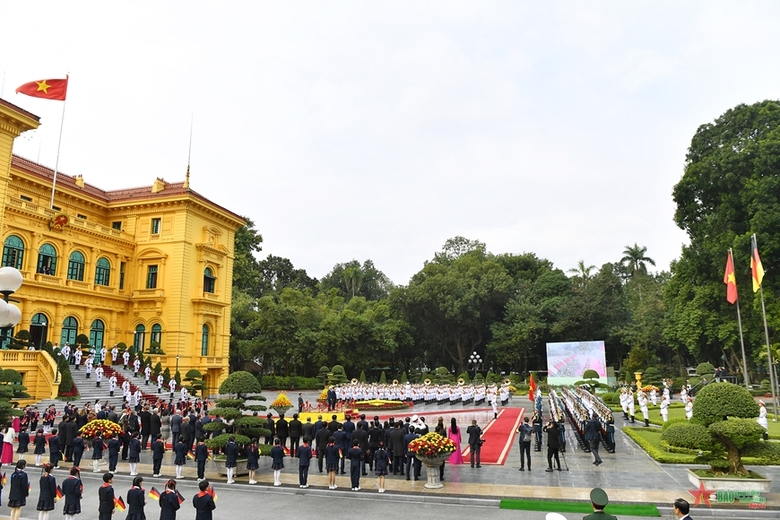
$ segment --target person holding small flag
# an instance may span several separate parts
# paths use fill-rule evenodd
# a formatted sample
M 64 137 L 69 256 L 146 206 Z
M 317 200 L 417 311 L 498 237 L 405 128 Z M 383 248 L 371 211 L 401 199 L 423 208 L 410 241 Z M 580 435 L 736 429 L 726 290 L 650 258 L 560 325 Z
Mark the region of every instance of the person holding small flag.
M 179 438 L 177 443 L 174 447 L 174 464 L 176 468 L 176 478 L 180 479 L 183 478 L 182 475 L 183 467 L 186 463 L 187 453 L 188 453 L 186 445 L 183 438 Z
M 214 491 L 210 487 L 208 480 L 202 480 L 199 484 L 199 491 L 193 498 L 193 505 L 196 510 L 196 515 L 195 520 L 213 520 L 213 515 L 212 511 L 216 508 L 214 497 Z
M 166 450 L 164 441 L 162 439 L 162 435 L 158 433 L 155 437 L 155 439 L 152 443 L 151 447 L 153 463 L 153 477 L 159 477 L 161 472 L 161 467 L 164 456 Z
M 127 504 L 128 512 L 126 520 L 146 520 L 144 509 L 146 502 L 146 495 L 145 491 L 142 487 L 143 479 L 141 476 L 135 476 L 133 480 L 131 489 L 127 493 Z
M 16 466 L 15 470 L 11 477 L 10 488 L 8 498 L 8 505 L 11 510 L 10 515 L 10 520 L 19 520 L 21 513 L 21 508 L 26 505 L 26 499 L 29 494 L 29 481 L 28 476 L 24 470 L 26 467 L 26 460 L 18 460 Z
M 80 476 L 80 471 L 78 467 L 74 466 L 69 469 L 69 476 L 63 482 L 61 487 L 65 500 L 65 504 L 63 509 L 63 513 L 66 520 L 73 520 L 75 516 L 81 513 L 81 499 L 83 495 L 83 485 Z
M 160 520 L 176 520 L 176 513 L 180 508 L 180 503 L 178 495 L 176 491 L 176 481 L 172 479 L 166 482 L 164 493 L 158 497 L 160 507 L 161 509 Z
M 194 454 L 197 467 L 197 478 L 199 482 L 205 479 L 205 468 L 206 462 L 209 457 L 208 449 L 203 438 L 204 437 L 199 437 L 196 445 Z
M 98 490 L 99 505 L 98 509 L 99 515 L 99 520 L 111 520 L 116 506 L 115 501 L 115 494 L 112 486 L 113 480 L 113 475 L 111 472 L 107 472 L 102 476 L 103 484 Z
M 57 487 L 56 478 L 51 475 L 52 467 L 49 463 L 43 467 L 39 483 L 39 497 L 36 509 L 39 511 L 39 520 L 48 520 L 49 512 L 55 509 L 55 501 L 57 498 Z
M 99 472 L 99 464 L 103 457 L 103 452 L 106 447 L 101 436 L 99 435 L 93 439 L 92 447 L 93 449 L 92 458 L 93 468 L 93 472 Z M 81 458 L 79 457 L 79 463 Z M 83 438 L 82 441 L 83 444 Z M 83 447 L 82 450 L 83 453 Z

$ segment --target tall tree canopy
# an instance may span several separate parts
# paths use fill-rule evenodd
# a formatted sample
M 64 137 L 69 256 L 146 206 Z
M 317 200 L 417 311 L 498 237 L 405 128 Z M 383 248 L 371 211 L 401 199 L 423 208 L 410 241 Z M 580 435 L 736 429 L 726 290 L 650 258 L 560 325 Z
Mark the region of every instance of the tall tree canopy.
M 780 104 L 776 101 L 765 101 L 751 105 L 740 105 L 728 111 L 713 122 L 700 126 L 693 138 L 687 154 L 684 175 L 673 191 L 676 204 L 675 221 L 690 236 L 690 245 L 683 248 L 681 258 L 672 265 L 672 277 L 666 290 L 670 321 L 664 335 L 674 348 L 688 350 L 698 361 L 725 358 L 735 373 L 739 370 L 739 340 L 734 307 L 726 302 L 722 281 L 727 249 L 733 248 L 737 282 L 740 297 L 746 348 L 754 354 L 759 353 L 764 342 L 759 303 L 750 290 L 750 236 L 756 232 L 764 265 L 777 265 L 780 248 Z M 770 327 L 776 330 L 780 322 L 780 304 L 774 296 L 777 284 L 778 270 L 769 268 L 763 283 Z
M 380 300 L 387 297 L 393 285 L 387 276 L 375 266 L 372 260 L 368 259 L 361 265 L 356 259 L 349 262 L 336 264 L 330 273 L 323 278 L 320 283 L 321 290 L 326 291 L 336 289 L 344 298 L 349 299 L 360 295 L 367 300 Z

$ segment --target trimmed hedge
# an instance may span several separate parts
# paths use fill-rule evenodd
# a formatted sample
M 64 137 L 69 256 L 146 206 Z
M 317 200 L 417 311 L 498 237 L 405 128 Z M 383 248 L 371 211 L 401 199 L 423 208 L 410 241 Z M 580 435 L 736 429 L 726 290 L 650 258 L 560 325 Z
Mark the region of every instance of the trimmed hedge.
M 711 450 L 712 438 L 707 428 L 697 423 L 687 422 L 677 422 L 671 425 L 662 432 L 661 440 L 671 446 L 693 450 Z
M 282 376 L 267 375 L 263 376 L 259 376 L 258 379 L 262 388 L 273 390 L 317 390 L 322 388 L 323 384 L 319 377 Z

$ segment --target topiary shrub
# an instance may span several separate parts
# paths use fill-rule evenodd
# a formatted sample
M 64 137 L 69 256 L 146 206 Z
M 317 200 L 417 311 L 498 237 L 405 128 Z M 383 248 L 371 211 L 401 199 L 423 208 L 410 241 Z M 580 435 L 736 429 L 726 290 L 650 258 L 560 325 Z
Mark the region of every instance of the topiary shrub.
M 674 418 L 674 419 L 667 420 L 669 421 L 663 423 L 662 428 L 662 432 L 664 431 L 673 425 L 682 423 L 686 423 L 687 424 L 689 422 L 687 418 Z
M 759 406 L 745 388 L 729 383 L 711 383 L 701 389 L 697 394 L 693 404 L 693 418 L 707 428 L 715 441 L 712 445 L 717 449 L 718 444 L 724 448 L 728 465 L 727 474 L 744 476 L 748 475 L 741 458 L 741 451 L 758 444 L 764 429 L 754 421 L 759 412 Z M 707 461 L 715 473 L 723 468 L 722 458 Z
M 647 385 L 651 385 L 659 387 L 662 385 L 662 378 L 658 367 L 650 366 L 644 370 L 642 380 L 643 384 Z
M 661 440 L 673 446 L 690 449 L 706 450 L 708 451 L 712 449 L 712 436 L 706 427 L 697 423 L 692 423 L 687 421 L 681 422 L 675 422 L 664 429 L 662 433 Z
M 257 380 L 254 375 L 249 372 L 243 371 L 237 371 L 230 374 L 222 383 L 219 388 L 220 394 L 234 394 L 241 398 L 247 394 L 258 394 L 262 391 L 260 384 Z
M 715 368 L 712 364 L 708 362 L 698 364 L 696 370 L 696 375 L 700 377 L 711 377 L 714 373 Z

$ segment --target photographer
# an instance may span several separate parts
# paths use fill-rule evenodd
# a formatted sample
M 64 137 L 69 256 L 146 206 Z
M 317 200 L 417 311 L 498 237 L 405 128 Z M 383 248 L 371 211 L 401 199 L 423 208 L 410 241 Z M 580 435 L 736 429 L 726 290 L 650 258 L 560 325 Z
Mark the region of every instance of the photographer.
M 470 447 L 470 459 L 471 467 L 475 468 L 475 456 L 476 458 L 476 467 L 479 468 L 481 467 L 480 459 L 481 445 L 485 441 L 481 440 L 482 430 L 477 424 L 477 420 L 472 420 L 472 424 L 467 428 L 466 432 L 468 435 L 468 443 Z
M 560 440 L 560 433 L 556 423 L 552 420 L 548 421 L 543 430 L 548 435 L 547 442 L 548 451 L 547 452 L 548 468 L 544 471 L 549 472 L 553 472 L 552 460 L 554 456 L 558 471 L 561 471 L 561 467 L 559 458 Z

